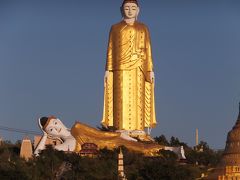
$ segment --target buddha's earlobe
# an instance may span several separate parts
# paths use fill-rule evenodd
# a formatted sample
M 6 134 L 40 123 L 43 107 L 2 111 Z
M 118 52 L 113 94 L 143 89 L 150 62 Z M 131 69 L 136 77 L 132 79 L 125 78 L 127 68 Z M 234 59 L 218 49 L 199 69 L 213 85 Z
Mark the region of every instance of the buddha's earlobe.
M 138 6 L 136 14 L 136 19 L 135 17 L 136 21 L 140 12 L 140 8 Z

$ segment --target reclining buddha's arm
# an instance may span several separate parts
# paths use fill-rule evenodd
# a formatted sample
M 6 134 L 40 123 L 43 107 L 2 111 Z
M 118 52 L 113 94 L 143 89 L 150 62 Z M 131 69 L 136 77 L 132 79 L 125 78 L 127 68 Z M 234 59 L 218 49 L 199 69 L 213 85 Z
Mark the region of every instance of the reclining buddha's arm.
M 41 151 L 45 149 L 45 145 L 47 140 L 47 133 L 45 132 L 37 146 L 34 152 L 34 155 L 38 156 L 40 152 Z

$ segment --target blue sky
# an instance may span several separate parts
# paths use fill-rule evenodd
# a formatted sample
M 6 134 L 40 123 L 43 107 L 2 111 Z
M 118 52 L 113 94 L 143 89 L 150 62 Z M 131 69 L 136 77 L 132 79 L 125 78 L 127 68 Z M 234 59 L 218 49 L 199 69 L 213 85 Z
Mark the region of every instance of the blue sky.
M 114 24 L 121 20 L 119 8 L 122 0 L 60 1 L 51 0 L 47 1 L 10 1 L 0 0 L 0 125 L 16 128 L 39 131 L 37 124 L 37 119 L 42 116 L 49 115 L 55 115 L 62 119 L 67 126 L 71 127 L 75 121 L 81 121 L 94 126 L 98 126 L 102 118 L 103 100 L 103 79 L 109 29 Z M 156 106 L 158 125 L 153 131 L 153 136 L 164 134 L 168 137 L 176 136 L 190 145 L 194 145 L 194 136 L 195 128 L 199 128 L 200 139 L 206 141 L 214 148 L 224 148 L 227 133 L 235 123 L 238 113 L 238 103 L 240 99 L 240 10 L 240 2 L 236 0 L 151 0 L 145 1 L 140 1 L 141 12 L 139 20 L 145 23 L 150 29 L 156 79 Z M 22 134 L 11 133 L 0 130 L 0 136 L 11 140 L 22 139 Z

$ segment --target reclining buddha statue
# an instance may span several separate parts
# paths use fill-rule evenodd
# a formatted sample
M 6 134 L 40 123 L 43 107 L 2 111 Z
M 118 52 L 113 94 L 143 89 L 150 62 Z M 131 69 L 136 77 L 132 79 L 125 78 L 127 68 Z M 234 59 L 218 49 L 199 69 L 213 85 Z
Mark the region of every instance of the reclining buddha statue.
M 136 139 L 131 137 L 127 134 L 123 132 L 117 132 L 103 131 L 89 126 L 80 122 L 76 122 L 70 130 L 63 124 L 61 120 L 53 116 L 48 117 L 43 117 L 39 119 L 39 126 L 43 133 L 43 135 L 34 152 L 35 155 L 38 155 L 41 150 L 45 149 L 47 139 L 59 139 L 62 143 L 54 146 L 55 150 L 66 151 L 79 152 L 81 149 L 81 145 L 85 143 L 93 143 L 97 145 L 99 149 L 105 148 L 112 149 L 122 146 L 126 147 L 130 150 L 142 153 L 149 156 L 157 154 L 160 149 L 163 149 L 163 147 L 154 142 L 150 143 L 142 142 Z

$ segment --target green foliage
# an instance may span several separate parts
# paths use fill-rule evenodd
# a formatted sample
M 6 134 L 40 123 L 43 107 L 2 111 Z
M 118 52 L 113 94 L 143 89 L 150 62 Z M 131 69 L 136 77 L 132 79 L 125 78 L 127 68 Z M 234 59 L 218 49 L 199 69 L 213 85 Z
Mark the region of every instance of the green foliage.
M 41 177 L 41 179 L 53 179 L 58 169 L 61 165 L 64 159 L 63 159 L 65 155 L 64 152 L 54 150 L 52 147 L 53 146 L 47 146 L 45 150 L 40 153 L 40 156 L 39 156 L 34 159 L 33 159 L 31 163 L 33 164 L 32 171 L 34 172 L 32 175 L 32 179 L 36 179 L 39 177 Z
M 168 150 L 161 150 L 158 152 L 162 155 L 162 159 L 163 157 L 166 161 L 174 163 L 175 162 L 178 160 L 178 156 L 173 152 Z
M 170 140 L 170 146 L 176 146 L 174 147 L 178 146 L 182 146 L 186 147 L 187 145 L 187 144 L 183 142 L 179 142 L 181 141 L 176 137 L 174 137 L 172 136 Z
M 106 148 L 99 150 L 99 155 L 93 158 L 87 157 L 81 157 L 74 153 L 66 153 L 54 150 L 51 146 L 47 146 L 47 148 L 40 153 L 40 156 L 34 157 L 29 161 L 27 162 L 19 157 L 20 148 L 19 143 L 11 144 L 11 142 L 5 142 L 0 148 L 0 179 L 14 179 L 34 180 L 57 179 L 57 176 L 64 180 L 70 179 L 83 180 L 108 180 L 117 179 L 117 160 L 120 149 L 110 150 Z M 153 180 L 157 179 L 166 180 L 188 180 L 196 179 L 206 168 L 215 166 L 219 161 L 221 156 L 221 152 L 216 152 L 211 149 L 206 142 L 201 142 L 200 145 L 204 151 L 197 151 L 188 146 L 177 138 L 172 137 L 169 143 L 163 134 L 155 139 L 158 143 L 163 145 L 176 146 L 183 145 L 185 150 L 188 161 L 188 165 L 181 165 L 178 161 L 177 155 L 170 151 L 160 150 L 158 157 L 145 157 L 143 154 L 129 151 L 126 147 L 120 147 L 124 155 L 124 166 L 127 179 L 132 180 Z M 65 168 L 64 164 L 70 164 L 69 168 Z M 195 166 L 196 162 L 198 162 L 200 166 Z
M 158 144 L 166 146 L 169 146 L 169 142 L 168 141 L 164 135 L 160 135 L 162 136 L 155 137 L 154 139 Z
M 182 166 L 177 164 L 176 162 L 174 163 L 165 160 L 163 161 L 162 159 L 158 158 L 152 158 L 154 159 L 149 159 L 145 161 L 145 166 L 141 169 L 140 173 L 141 177 L 145 180 L 161 179 L 162 180 L 190 180 L 195 179 L 200 176 L 200 171 L 198 168 L 189 166 Z
M 203 149 L 203 151 L 193 150 L 187 152 L 186 154 L 187 160 L 192 164 L 196 164 L 211 167 L 215 167 L 220 162 L 222 155 L 223 152 L 221 151 L 215 151 L 211 149 Z
M 0 146 L 0 178 L 1 180 L 10 179 L 14 179 L 12 180 L 19 179 L 30 179 L 29 177 L 31 170 L 30 172 L 30 168 L 25 161 L 19 158 L 19 154 L 15 154 L 16 152 L 17 147 L 12 146 L 14 145 L 7 144 L 2 145 L 4 146 Z
M 197 164 L 203 166 L 210 167 L 214 167 L 219 163 L 222 156 L 222 151 L 215 151 L 211 149 L 207 143 L 208 142 L 201 141 L 198 146 L 197 146 L 193 149 L 186 144 L 187 143 L 181 142 L 178 138 L 174 137 L 171 137 L 169 142 L 164 135 L 160 135 L 162 136 L 156 137 L 154 138 L 157 143 L 161 145 L 170 146 L 183 146 L 185 151 L 185 154 L 187 158 L 189 164 L 195 165 Z M 164 156 L 170 161 L 171 161 L 171 156 L 167 157 L 166 152 L 162 151 L 163 152 L 159 152 Z
M 197 146 L 193 149 L 188 149 L 186 152 L 186 156 L 188 161 L 192 164 L 196 164 L 208 167 L 213 167 L 217 166 L 218 163 L 219 165 L 222 155 L 223 151 L 216 151 L 212 150 L 206 142 L 202 141 L 201 141 L 198 146 Z
M 174 146 L 172 147 L 181 146 L 188 147 L 186 143 L 180 141 L 177 137 L 173 137 L 173 135 L 170 139 L 170 141 L 168 141 L 166 137 L 163 135 L 161 135 L 154 138 L 154 139 L 158 144 L 166 146 Z

